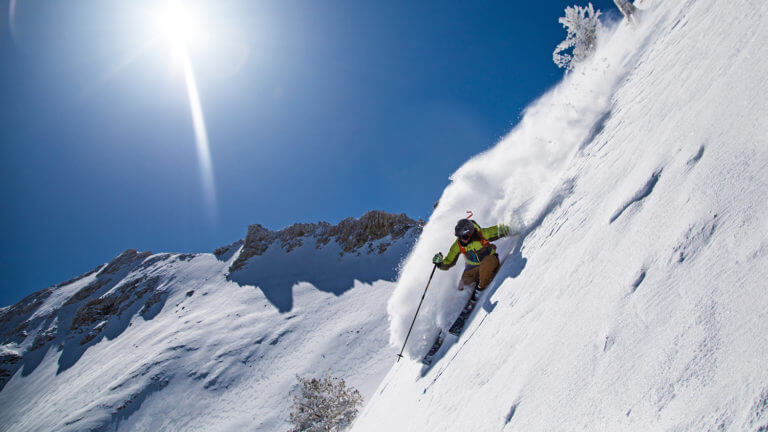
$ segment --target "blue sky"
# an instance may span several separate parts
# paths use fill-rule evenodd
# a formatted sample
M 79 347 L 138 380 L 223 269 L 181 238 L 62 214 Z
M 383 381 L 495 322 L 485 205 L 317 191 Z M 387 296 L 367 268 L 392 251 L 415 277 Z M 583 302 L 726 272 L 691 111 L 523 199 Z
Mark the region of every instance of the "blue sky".
M 0 141 L 2 268 L 0 275 L 0 306 L 13 303 L 30 293 L 89 270 L 128 248 L 155 251 L 207 252 L 243 237 L 248 224 L 259 223 L 275 230 L 297 222 L 338 221 L 376 208 L 426 220 L 454 170 L 470 157 L 490 147 L 517 122 L 524 107 L 563 77 L 550 58 L 555 45 L 566 36 L 557 19 L 572 1 L 529 2 L 405 1 L 189 1 L 196 28 L 187 45 L 207 128 L 215 185 L 215 206 L 205 203 L 185 75 L 163 36 L 163 21 L 157 21 L 159 0 L 41 2 L 6 0 L 0 32 Z M 595 7 L 615 16 L 612 0 L 594 1 Z

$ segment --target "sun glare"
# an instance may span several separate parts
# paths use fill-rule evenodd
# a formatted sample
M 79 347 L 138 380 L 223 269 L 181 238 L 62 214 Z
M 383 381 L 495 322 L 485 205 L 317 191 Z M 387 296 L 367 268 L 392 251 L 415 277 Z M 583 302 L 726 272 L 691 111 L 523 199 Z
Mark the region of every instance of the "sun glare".
M 182 55 L 179 51 L 188 49 L 190 44 L 199 40 L 202 33 L 200 24 L 195 13 L 191 10 L 183 5 L 180 0 L 168 0 L 159 10 L 156 17 L 156 26 L 158 31 L 170 46 L 175 56 Z
M 169 44 L 173 58 L 181 67 L 184 75 L 194 132 L 204 198 L 210 217 L 215 220 L 216 206 L 216 199 L 214 177 L 207 131 L 197 84 L 189 52 L 190 44 L 199 42 L 203 33 L 197 16 L 189 9 L 184 7 L 180 0 L 168 0 L 157 15 L 157 28 Z

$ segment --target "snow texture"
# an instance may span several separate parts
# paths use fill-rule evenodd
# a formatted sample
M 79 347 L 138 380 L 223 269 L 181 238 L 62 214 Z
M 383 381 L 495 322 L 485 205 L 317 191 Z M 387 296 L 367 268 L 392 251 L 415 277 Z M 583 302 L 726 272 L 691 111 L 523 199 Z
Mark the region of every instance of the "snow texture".
M 327 374 L 342 378 L 368 399 L 397 354 L 387 343 L 385 305 L 393 289 L 398 265 L 411 246 L 418 230 L 410 229 L 405 236 L 381 238 L 370 247 L 341 255 L 341 245 L 335 241 L 319 246 L 309 239 L 287 253 L 276 244 L 262 255 L 251 257 L 240 271 L 228 273 L 239 252 L 216 254 L 150 254 L 127 250 L 110 263 L 73 280 L 34 294 L 18 304 L 4 309 L 0 327 L 4 341 L 0 348 L 0 371 L 15 370 L 0 392 L 0 431 L 128 431 L 193 430 L 218 431 L 247 430 L 283 431 L 289 429 L 290 393 L 297 383 L 296 375 L 318 378 Z M 379 243 L 389 245 L 384 252 Z
M 467 162 L 455 174 L 406 263 L 388 306 L 392 345 L 400 348 L 429 275 L 432 254 L 449 246 L 454 223 L 471 209 L 482 226 L 504 221 L 524 229 L 518 239 L 500 243 L 506 259 L 484 305 L 467 325 L 460 339 L 442 348 L 431 368 L 418 363 L 437 332 L 457 316 L 462 294 L 455 289 L 463 266 L 435 275 L 405 352 L 414 360 L 399 361 L 391 370 L 354 425 L 353 431 L 540 431 L 585 430 L 768 431 L 768 307 L 768 133 L 768 58 L 763 55 L 768 38 L 768 3 L 748 0 L 687 0 L 638 3 L 636 26 L 624 21 L 609 29 L 594 55 L 528 108 L 520 124 L 493 148 Z
M 414 249 L 405 264 L 395 293 L 388 305 L 391 322 L 391 344 L 401 345 L 418 304 L 412 300 L 423 292 L 430 271 L 425 265 L 437 251 L 447 251 L 455 223 L 469 210 L 474 211 L 474 219 L 484 226 L 505 222 L 522 235 L 497 242 L 502 259 L 507 258 L 505 266 L 519 270 L 526 265 L 515 244 L 535 229 L 573 193 L 577 181 L 565 171 L 576 155 L 585 152 L 587 146 L 601 133 L 614 108 L 614 94 L 640 56 L 635 50 L 643 37 L 647 38 L 652 30 L 644 27 L 639 34 L 621 27 L 597 55 L 584 63 L 576 72 L 568 75 L 561 84 L 528 107 L 519 125 L 495 147 L 473 158 L 452 175 L 452 182 L 446 189 Z M 409 342 L 406 351 L 414 358 L 425 353 L 440 328 L 446 329 L 466 301 L 468 293 L 455 290 L 463 267 L 460 263 L 450 271 L 436 273 L 433 283 L 434 288 L 426 298 L 413 332 L 418 338 Z M 490 286 L 491 291 L 498 286 L 498 282 Z

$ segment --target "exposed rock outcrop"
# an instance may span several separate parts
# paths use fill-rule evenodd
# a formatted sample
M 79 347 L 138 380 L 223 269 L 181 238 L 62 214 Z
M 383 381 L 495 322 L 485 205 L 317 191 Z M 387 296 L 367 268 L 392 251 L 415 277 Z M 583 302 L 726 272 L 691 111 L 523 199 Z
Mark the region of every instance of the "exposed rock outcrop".
M 83 279 L 97 272 L 103 268 L 106 264 L 102 264 L 98 266 L 87 272 L 66 281 L 55 285 L 56 288 L 63 287 L 61 286 L 69 285 L 73 283 Z
M 83 344 L 100 336 L 106 324 L 135 304 L 137 311 L 142 305 L 138 301 L 155 288 L 157 282 L 153 278 L 131 279 L 129 275 L 126 283 L 122 280 L 134 270 L 144 268 L 175 255 L 161 254 L 150 259 L 151 252 L 139 252 L 131 248 L 123 252 L 110 261 L 74 278 L 29 295 L 18 303 L 0 310 L 0 343 L 0 347 L 15 347 L 0 351 L 0 390 L 18 368 L 26 353 L 47 349 L 53 343 L 61 349 L 72 338 L 79 339 L 82 333 L 86 334 L 79 343 Z M 56 309 L 41 311 L 40 307 L 58 291 L 78 282 L 83 286 L 68 297 L 63 297 Z M 88 277 L 92 277 L 91 281 L 82 281 Z
M 152 255 L 152 252 L 148 251 L 140 253 L 134 249 L 129 249 L 116 256 L 99 274 L 114 274 L 125 267 L 139 262 Z
M 20 333 L 25 330 L 25 322 L 30 315 L 34 313 L 53 292 L 54 288 L 50 287 L 29 295 L 16 304 L 3 309 L 0 313 L 0 335 L 2 335 L 0 343 L 17 342 L 21 341 L 13 339 Z
M 104 279 L 96 279 L 81 289 L 68 299 L 64 304 L 66 306 L 80 302 L 91 296 L 95 292 L 102 288 L 108 281 Z
M 250 258 L 264 254 L 273 243 L 279 241 L 282 249 L 289 253 L 296 248 L 302 246 L 306 240 L 314 239 L 318 248 L 325 246 L 332 241 L 338 242 L 342 249 L 342 253 L 352 253 L 360 250 L 367 246 L 369 253 L 383 254 L 391 244 L 386 242 L 374 246 L 374 242 L 390 236 L 393 241 L 403 237 L 412 229 L 420 229 L 424 222 L 413 220 L 404 214 L 396 215 L 387 213 L 383 211 L 371 211 L 358 218 L 346 218 L 334 226 L 327 222 L 311 223 L 298 223 L 278 231 L 272 231 L 258 224 L 249 226 L 240 254 L 230 267 L 229 271 L 236 271 L 242 269 Z
M 378 240 L 391 235 L 392 239 L 398 239 L 403 237 L 411 228 L 420 227 L 423 222 L 415 221 L 409 218 L 405 214 L 395 215 L 390 214 L 380 211 L 372 211 L 367 213 L 358 219 L 352 218 L 343 219 L 337 226 L 330 228 L 330 233 L 342 246 L 344 252 L 352 252 L 371 242 Z
M 221 259 L 228 256 L 236 251 L 240 247 L 243 245 L 244 241 L 242 239 L 228 245 L 220 247 L 214 250 L 214 255 Z
M 134 316 L 140 316 L 146 321 L 151 320 L 163 310 L 171 292 L 168 287 L 174 276 L 168 276 L 166 270 L 195 259 L 199 254 L 153 253 L 127 249 L 110 261 L 76 277 L 29 295 L 17 304 L 0 309 L 0 392 L 22 365 L 33 370 L 48 350 L 55 349 L 62 353 L 58 366 L 60 371 L 69 368 L 93 345 L 98 343 L 105 337 L 117 337 L 130 325 Z M 326 222 L 312 223 L 298 223 L 278 231 L 272 231 L 260 225 L 249 225 L 246 238 L 215 250 L 214 254 L 221 261 L 235 260 L 230 270 L 244 265 L 250 257 L 263 254 L 272 246 L 281 248 L 287 253 L 307 244 L 316 245 L 319 254 L 324 254 L 322 248 L 334 242 L 338 243 L 342 253 L 355 253 L 382 254 L 399 239 L 407 235 L 417 236 L 424 221 L 414 221 L 403 214 L 394 215 L 379 211 L 371 211 L 359 218 L 348 218 L 335 225 Z M 197 296 L 195 289 L 184 289 L 185 298 Z
M 4 346 L 0 345 L 0 383 L 3 383 L 11 377 L 16 368 L 16 365 L 24 358 L 19 353 Z
M 159 282 L 159 278 L 137 278 L 122 283 L 105 295 L 91 300 L 86 303 L 78 309 L 71 323 L 71 330 L 83 330 L 90 327 L 88 334 L 80 343 L 83 344 L 98 336 L 103 328 L 102 323 L 114 317 L 119 317 L 124 311 L 132 306 L 150 292 L 154 291 Z

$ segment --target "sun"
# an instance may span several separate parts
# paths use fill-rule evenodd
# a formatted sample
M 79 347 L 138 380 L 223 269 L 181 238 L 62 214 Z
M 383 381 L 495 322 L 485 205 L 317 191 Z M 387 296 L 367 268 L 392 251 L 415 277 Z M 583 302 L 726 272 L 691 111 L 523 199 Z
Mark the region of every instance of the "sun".
M 180 67 L 183 72 L 194 132 L 204 198 L 211 219 L 215 220 L 216 206 L 216 198 L 214 176 L 209 141 L 198 86 L 189 52 L 191 45 L 203 42 L 205 34 L 195 12 L 184 5 L 181 0 L 167 0 L 156 14 L 156 28 L 169 45 L 173 59 Z
M 201 24 L 195 11 L 185 6 L 181 0 L 168 0 L 156 11 L 155 21 L 156 29 L 161 36 L 169 45 L 172 51 L 175 56 L 184 55 L 189 48 L 191 44 L 200 42 L 204 33 Z

